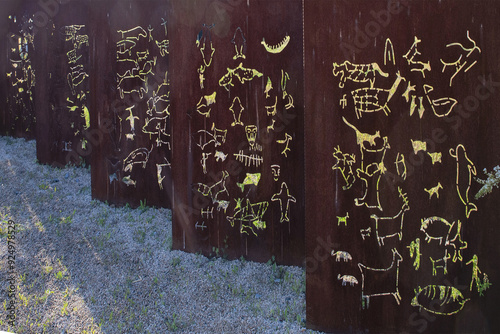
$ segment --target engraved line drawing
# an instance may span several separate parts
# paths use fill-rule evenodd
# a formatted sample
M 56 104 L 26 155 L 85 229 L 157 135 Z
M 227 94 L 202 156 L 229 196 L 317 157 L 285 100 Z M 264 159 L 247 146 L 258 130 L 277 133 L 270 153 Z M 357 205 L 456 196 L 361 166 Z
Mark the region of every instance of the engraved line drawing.
M 332 166 L 332 170 L 339 170 L 346 184 L 341 188 L 344 190 L 351 188 L 355 181 L 356 177 L 353 171 L 352 167 L 356 161 L 354 154 L 343 153 L 339 148 L 339 146 L 334 148 L 333 156 L 336 160 L 336 163 Z
M 204 80 L 205 82 L 204 74 L 207 68 L 211 66 L 213 58 L 215 51 L 212 41 L 211 36 L 211 30 L 215 24 L 209 25 L 203 24 L 201 29 L 197 35 L 196 44 L 202 56 L 203 63 L 198 70 L 200 84 L 200 88 L 203 89 L 204 87 Z M 209 50 L 207 47 L 207 38 L 209 43 Z M 205 52 L 206 48 L 208 52 Z
M 431 71 L 430 60 L 426 63 L 419 61 L 415 60 L 415 56 L 416 57 L 422 54 L 418 51 L 418 44 L 422 41 L 415 36 L 414 37 L 414 42 L 408 51 L 408 52 L 402 57 L 406 59 L 409 65 L 414 65 L 418 67 L 415 67 L 411 68 L 411 71 L 420 71 L 423 77 L 425 78 L 425 71 Z
M 230 202 L 225 200 L 218 200 L 214 203 L 217 203 L 217 211 L 220 211 L 222 208 L 224 211 L 225 214 L 226 212 L 226 211 L 229 206 Z
M 241 101 L 239 97 L 235 97 L 233 100 L 231 105 L 229 109 L 232 113 L 234 120 L 235 121 L 231 123 L 231 126 L 240 125 L 245 125 L 241 121 L 241 116 L 243 112 L 245 109 L 241 103 Z
M 130 112 L 128 117 L 126 117 L 127 122 L 128 120 L 130 125 L 131 130 L 131 134 L 135 135 L 135 120 L 140 118 L 138 116 L 134 116 L 132 111 L 135 106 L 135 105 L 125 109 Z
M 462 58 L 465 54 L 461 54 L 457 60 L 450 62 L 446 62 L 442 59 L 440 59 L 441 63 L 443 64 L 442 73 L 444 73 L 448 66 L 454 68 L 455 72 L 450 78 L 449 85 L 451 87 L 455 77 L 464 67 L 468 65 L 468 66 L 464 71 L 464 73 L 468 72 L 477 62 L 477 60 L 472 62 L 469 66 L 467 59 L 462 63 Z M 447 48 L 454 46 L 458 46 L 462 51 L 466 51 L 467 53 L 464 58 L 469 58 L 474 51 L 478 51 L 479 55 L 481 53 L 481 49 L 477 45 L 475 41 L 470 37 L 469 31 L 467 31 L 467 36 L 468 40 L 472 43 L 472 48 L 465 48 L 462 44 L 457 42 L 446 45 Z
M 407 169 L 405 161 L 405 158 L 403 154 L 398 152 L 395 163 L 396 167 L 397 174 L 404 180 L 406 180 L 407 174 Z
M 139 148 L 131 152 L 123 161 L 123 171 L 126 172 L 132 172 L 134 165 L 138 164 L 142 164 L 142 168 L 145 168 L 149 158 L 149 156 L 153 148 L 153 145 L 150 150 L 147 150 L 147 148 Z
M 427 142 L 423 141 L 415 140 L 411 139 L 410 138 L 413 149 L 415 155 L 417 155 L 419 151 L 422 151 L 427 152 Z
M 195 189 L 199 192 L 204 196 L 211 198 L 213 203 L 219 202 L 219 195 L 226 193 L 229 197 L 229 193 L 226 187 L 226 182 L 230 174 L 226 171 L 222 171 L 221 179 L 209 186 L 205 184 L 201 183 L 196 184 L 197 188 Z
M 274 164 L 272 166 L 271 164 L 271 169 L 273 177 L 273 179 L 276 183 L 279 179 L 280 173 L 280 165 Z
M 202 157 L 200 161 L 200 162 L 202 166 L 203 172 L 205 174 L 207 174 L 207 167 L 206 163 L 210 155 L 212 155 L 212 153 L 208 153 L 202 152 Z
M 343 110 L 344 108 L 345 110 L 345 108 L 347 105 L 347 97 L 346 99 L 347 94 L 344 94 L 341 100 L 340 100 L 339 104 Z
M 339 250 L 335 252 L 333 249 L 331 252 L 331 256 L 334 257 L 336 262 L 340 262 L 342 259 L 344 263 L 345 262 L 352 261 L 352 257 L 351 254 L 346 251 L 341 251 Z
M 142 132 L 150 135 L 150 136 L 156 136 L 156 146 L 159 147 L 163 145 L 163 144 L 167 145 L 167 146 L 170 151 L 170 134 L 167 129 L 168 114 L 167 116 L 161 117 L 145 118 L 145 124 L 142 129 Z
M 258 132 L 257 126 L 255 125 L 249 125 L 245 126 L 245 132 L 248 143 L 251 151 L 262 151 L 262 146 L 256 143 L 256 139 Z
M 471 184 L 472 176 L 476 176 L 476 168 L 473 162 L 469 158 L 466 151 L 465 147 L 460 143 L 455 149 L 451 148 L 449 151 L 450 156 L 456 159 L 457 170 L 456 173 L 456 187 L 458 195 L 460 199 L 465 206 L 466 217 L 469 218 L 472 211 L 477 211 L 477 206 L 473 203 L 469 201 L 469 192 Z
M 213 143 L 215 147 L 221 146 L 221 145 L 225 143 L 227 134 L 227 130 L 222 130 L 218 129 L 215 127 L 215 123 L 213 123 L 210 131 L 204 130 L 200 130 L 196 133 L 200 134 L 199 141 L 200 142 L 196 144 L 203 150 L 204 150 L 206 146 Z
M 416 270 L 417 272 L 420 267 L 420 260 L 422 255 L 420 251 L 420 240 L 421 239 L 417 238 L 415 240 L 411 242 L 409 246 L 406 247 L 409 249 L 410 255 L 411 258 L 415 257 L 413 265 L 415 270 Z
M 149 116 L 153 116 L 153 110 L 157 114 L 163 114 L 170 115 L 169 108 L 169 98 L 170 94 L 168 77 L 168 73 L 166 70 L 164 79 L 162 83 L 157 87 L 156 92 L 154 89 L 152 96 L 148 100 L 148 109 L 146 112 Z
M 390 62 L 393 64 L 391 65 L 395 65 L 395 59 L 394 48 L 392 42 L 389 38 L 387 38 L 385 43 L 384 56 L 384 65 L 386 65 Z
M 368 229 L 360 229 L 360 233 L 363 240 L 364 241 L 366 237 L 370 237 L 371 235 L 371 227 L 366 228 Z
M 227 156 L 227 154 L 225 154 L 221 151 L 216 150 L 215 155 L 214 155 L 217 162 L 221 161 L 224 162 L 226 160 Z
M 429 312 L 441 315 L 452 315 L 457 313 L 462 310 L 466 302 L 471 299 L 465 299 L 461 292 L 456 288 L 452 286 L 436 285 L 429 285 L 423 288 L 419 287 L 415 291 L 415 296 L 411 302 L 411 306 L 419 307 L 420 311 L 424 309 Z
M 272 123 L 268 126 L 267 125 L 266 129 L 268 133 L 272 130 L 275 130 L 274 126 L 276 121 L 275 119 L 272 119 Z
M 126 176 L 122 178 L 122 182 L 126 184 L 128 186 L 126 187 L 131 186 L 137 187 L 136 186 L 136 181 L 130 178 L 130 176 Z
M 449 258 L 450 260 L 450 256 L 447 251 L 446 249 L 444 255 L 444 256 L 435 260 L 431 257 L 429 257 L 429 259 L 432 265 L 432 275 L 435 276 L 437 275 L 437 269 L 442 269 L 443 271 L 444 276 L 448 273 L 447 268 L 447 262 Z
M 453 239 L 449 240 L 449 235 L 445 243 L 445 246 L 452 246 L 453 250 L 454 250 L 454 254 L 452 258 L 453 263 L 456 263 L 458 261 L 462 262 L 463 260 L 462 250 L 466 249 L 468 245 L 468 243 L 462 240 L 461 231 L 461 223 L 459 220 L 457 224 L 457 229 L 455 237 Z
M 239 58 L 241 58 L 245 59 L 246 57 L 245 55 L 247 43 L 241 28 L 239 27 L 238 27 L 235 32 L 232 40 L 231 41 L 232 44 L 234 44 L 236 54 L 233 56 L 233 60 L 235 60 Z
M 209 25 L 203 24 L 202 29 L 198 34 L 196 44 L 200 51 L 201 52 L 204 66 L 205 69 L 211 66 L 215 49 L 212 42 L 211 35 L 211 30 L 216 24 Z M 208 53 L 205 53 L 207 38 L 210 43 L 210 50 L 208 50 Z M 203 43 L 200 42 L 203 40 Z
M 435 186 L 429 189 L 425 188 L 424 189 L 429 195 L 429 200 L 433 198 L 431 197 L 434 195 L 436 195 L 437 198 L 439 198 L 439 190 L 443 188 L 440 182 L 437 182 L 439 183 Z
M 281 223 L 285 222 L 283 221 L 290 222 L 289 217 L 290 206 L 290 202 L 296 203 L 296 201 L 295 197 L 291 196 L 289 193 L 289 189 L 286 183 L 282 181 L 280 192 L 275 194 L 271 197 L 271 201 L 279 201 L 280 203 L 281 216 L 280 221 Z
M 286 90 L 287 81 L 290 80 L 289 74 L 282 69 L 281 72 L 281 89 L 283 93 L 283 100 L 288 94 Z
M 282 154 L 286 157 L 287 157 L 287 151 L 290 151 L 289 145 L 292 138 L 288 133 L 285 133 L 285 138 L 280 140 L 276 140 L 277 143 L 280 144 L 284 144 L 285 146 L 285 147 L 281 153 Z
M 470 291 L 472 291 L 472 287 L 474 282 L 476 285 L 477 290 L 480 296 L 484 296 L 484 291 L 489 288 L 492 284 L 489 281 L 487 274 L 483 273 L 483 281 L 481 282 L 479 275 L 481 271 L 478 266 L 478 258 L 476 254 L 472 257 L 472 259 L 466 263 L 467 265 L 472 264 L 472 277 L 470 285 Z
M 294 103 L 293 105 L 294 101 L 293 98 L 291 94 L 287 94 L 287 103 L 285 105 L 285 109 L 290 110 L 288 109 L 294 108 Z
M 335 77 L 340 76 L 339 88 L 343 88 L 347 80 L 349 80 L 358 83 L 370 82 L 370 87 L 373 88 L 375 83 L 376 73 L 384 77 L 388 77 L 390 75 L 382 71 L 382 70 L 377 63 L 365 64 L 353 64 L 349 61 L 345 60 L 342 64 L 333 63 L 333 68 L 332 72 Z
M 148 35 L 146 31 L 140 26 L 138 26 L 128 30 L 117 30 L 119 31 L 117 32 L 121 34 L 121 39 L 124 40 L 132 40 L 134 39 L 139 41 L 140 37 L 146 38 Z
M 166 37 L 167 35 L 167 21 L 163 18 L 161 18 L 162 22 L 161 25 L 164 26 L 165 34 Z
M 163 181 L 165 178 L 166 177 L 162 175 L 164 168 L 167 168 L 171 166 L 170 162 L 165 158 L 164 159 L 166 163 L 162 164 L 156 164 L 157 170 L 157 176 L 158 184 L 160 189 L 163 190 Z
M 402 206 L 400 211 L 395 215 L 391 217 L 378 217 L 375 213 L 369 217 L 375 221 L 375 233 L 379 246 L 384 246 L 384 239 L 390 237 L 398 236 L 400 242 L 402 239 L 403 233 L 404 215 L 410 208 L 407 195 L 405 192 L 404 194 L 399 186 L 398 188 L 399 196 L 402 200 Z
M 388 105 L 389 102 L 392 98 L 396 91 L 401 81 L 404 80 L 398 71 L 397 76 L 392 86 L 389 90 L 380 88 L 360 88 L 350 92 L 353 97 L 355 106 L 355 113 L 358 119 L 362 117 L 362 113 L 369 113 L 376 112 L 382 110 L 387 117 L 391 111 Z
M 383 137 L 383 142 L 381 148 L 368 149 L 363 146 L 360 146 L 361 158 L 361 167 L 356 170 L 358 178 L 364 182 L 364 192 L 363 196 L 359 198 L 355 198 L 355 205 L 360 206 L 364 205 L 369 208 L 377 208 L 381 211 L 383 211 L 380 201 L 379 183 L 382 175 L 386 172 L 384 161 L 386 152 L 390 147 L 386 137 Z M 374 162 L 365 167 L 364 164 L 364 152 L 373 153 L 381 153 L 379 162 Z M 371 186 L 375 181 L 375 196 L 368 196 Z M 368 203 L 367 199 L 372 202 Z M 363 143 L 362 139 L 360 143 Z
M 349 275 L 344 275 L 338 274 L 338 275 L 337 279 L 342 281 L 342 286 L 346 286 L 349 283 L 351 287 L 359 283 L 355 276 Z
M 269 92 L 273 89 L 272 82 L 270 78 L 270 77 L 267 78 L 267 82 L 266 84 L 264 94 L 265 92 L 265 97 L 267 98 L 271 97 L 269 95 Z
M 251 185 L 258 186 L 261 176 L 261 173 L 246 173 L 246 176 L 243 182 L 241 183 L 236 183 L 237 186 L 240 187 L 241 191 L 244 192 L 244 187 L 247 185 Z
M 384 296 L 388 296 L 392 295 L 395 299 L 398 305 L 400 304 L 401 298 L 398 287 L 399 283 L 399 263 L 404 260 L 396 248 L 392 249 L 393 257 L 391 265 L 389 267 L 381 269 L 373 268 L 368 267 L 362 263 L 358 263 L 358 266 L 361 272 L 362 278 L 362 305 L 363 309 L 369 308 L 369 301 L 371 297 Z
M 450 223 L 445 219 L 441 217 L 435 216 L 430 217 L 421 219 L 421 226 L 420 230 L 426 235 L 425 240 L 429 243 L 433 240 L 439 241 L 440 246 L 445 240 L 445 246 L 448 242 L 449 236 L 454 227 L 457 222 Z M 461 223 L 458 219 L 457 228 L 458 233 L 461 228 Z
M 198 103 L 196 108 L 198 113 L 208 118 L 210 117 L 211 105 L 216 103 L 216 92 L 215 90 L 212 94 L 201 97 Z
M 209 209 L 207 208 L 206 210 L 202 209 L 200 210 L 201 214 L 202 217 L 205 218 L 210 219 L 208 218 L 213 218 L 213 211 L 214 207 L 212 207 Z
M 432 86 L 425 84 L 423 86 L 425 94 L 429 102 L 434 113 L 438 117 L 445 117 L 449 115 L 458 102 L 456 99 L 447 97 L 431 100 L 428 94 L 434 90 Z M 437 112 L 443 110 L 445 112 Z
M 160 41 L 155 41 L 156 44 L 159 49 L 160 55 L 163 57 L 168 54 L 169 54 L 169 41 L 170 40 L 166 39 L 159 42 Z
M 243 150 L 240 150 L 239 153 L 235 153 L 233 154 L 237 161 L 241 162 L 242 163 L 247 167 L 251 166 L 258 167 L 263 163 L 263 157 L 257 154 L 245 154 Z
M 234 86 L 233 79 L 234 78 L 238 79 L 242 85 L 247 81 L 251 81 L 256 77 L 261 77 L 264 75 L 256 69 L 251 69 L 243 67 L 243 63 L 240 63 L 237 67 L 233 69 L 227 68 L 227 72 L 219 81 L 219 85 L 223 87 L 229 92 L 230 86 Z
M 470 285 L 470 291 L 472 291 L 472 287 L 475 281 L 477 287 L 479 280 L 479 275 L 481 272 L 478 266 L 478 258 L 476 254 L 475 253 L 471 260 L 466 263 L 466 265 L 468 265 L 472 264 L 472 277 Z
M 235 199 L 236 203 L 236 206 L 234 210 L 233 216 L 228 216 L 227 219 L 230 223 L 233 228 L 235 221 L 241 221 L 240 232 L 242 234 L 244 233 L 249 234 L 251 231 L 256 237 L 257 235 L 254 229 L 261 230 L 265 229 L 267 224 L 263 221 L 263 217 L 268 207 L 269 203 L 267 202 L 260 202 L 252 204 L 249 199 L 246 199 L 246 203 L 245 206 L 242 205 L 243 199 Z
M 199 229 L 198 228 L 202 230 L 202 231 L 208 227 L 206 226 L 204 221 L 203 220 L 200 226 L 199 222 L 196 222 L 195 225 L 195 229 Z
M 342 118 L 344 122 L 344 123 L 350 127 L 355 130 L 357 144 L 360 146 L 360 149 L 365 149 L 365 142 L 367 142 L 370 146 L 374 146 L 375 144 L 375 140 L 380 137 L 380 132 L 377 130 L 375 134 L 371 135 L 372 134 L 363 133 L 357 129 L 354 125 L 350 124 L 343 116 Z
M 85 72 L 84 67 L 82 64 L 80 64 L 73 67 L 70 67 L 71 72 L 67 74 L 67 79 L 73 95 L 76 95 L 76 87 L 80 85 L 85 79 L 89 77 L 89 75 Z
M 435 152 L 433 153 L 427 152 L 429 156 L 430 156 L 432 160 L 432 164 L 434 165 L 436 163 L 442 163 L 442 153 L 440 152 Z
M 349 217 L 349 213 L 347 212 L 348 213 L 344 216 L 337 216 L 337 224 L 339 227 L 341 223 L 344 223 L 344 226 L 347 226 L 347 220 Z
M 274 105 L 266 106 L 265 105 L 266 111 L 268 116 L 275 116 L 277 113 L 277 97 L 275 97 L 275 101 Z
M 411 85 L 411 83 L 409 80 L 408 83 L 407 87 L 405 91 L 402 95 L 405 98 L 406 102 L 409 102 L 409 96 L 412 91 L 415 91 L 416 85 Z M 410 111 L 410 117 L 413 113 L 413 111 Z M 412 96 L 413 100 L 415 97 L 416 96 Z
M 283 39 L 283 40 L 276 45 L 270 45 L 265 42 L 265 38 L 264 37 L 261 43 L 264 47 L 266 51 L 273 54 L 277 54 L 282 52 L 286 47 L 290 41 L 291 37 L 287 34 Z

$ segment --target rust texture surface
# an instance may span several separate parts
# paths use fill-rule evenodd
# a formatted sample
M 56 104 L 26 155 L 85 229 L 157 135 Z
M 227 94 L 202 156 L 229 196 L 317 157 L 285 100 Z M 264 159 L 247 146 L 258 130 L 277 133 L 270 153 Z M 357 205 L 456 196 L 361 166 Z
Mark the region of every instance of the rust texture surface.
M 169 1 L 129 1 L 92 1 L 91 18 L 92 24 L 89 28 L 89 33 L 91 48 L 91 81 L 90 85 L 91 99 L 91 126 L 89 144 L 92 151 L 92 197 L 120 205 L 128 203 L 133 207 L 145 202 L 149 205 L 170 207 L 170 164 L 171 160 L 170 131 L 169 34 L 167 25 Z
M 3 69 L 1 75 L 5 91 L 5 97 L 6 105 L 0 114 L 2 118 L 0 122 L 1 133 L 16 137 L 21 137 L 32 140 L 35 136 L 35 126 L 36 120 L 34 108 L 34 100 L 35 74 L 32 62 L 34 46 L 35 28 L 33 21 L 31 20 L 33 16 L 35 5 L 34 1 L 22 1 L 14 5 L 8 1 L 2 4 L 2 8 L 6 8 L 2 13 L 2 25 L 6 27 L 4 43 L 2 43 L 3 51 L 2 56 Z
M 36 35 L 34 58 L 33 63 L 37 77 L 36 96 L 35 100 L 37 124 L 36 128 L 37 150 L 37 158 L 39 162 L 61 167 L 69 163 L 75 164 L 90 163 L 90 156 L 92 149 L 89 143 L 90 113 L 89 66 L 88 1 L 80 1 L 58 6 L 51 6 L 52 19 L 44 26 L 39 28 Z
M 497 1 L 305 1 L 305 100 L 306 217 L 307 323 L 309 327 L 331 332 L 363 331 L 404 333 L 498 332 L 499 271 L 497 263 L 499 230 L 496 226 L 499 209 L 500 194 L 496 188 L 483 196 L 482 180 L 499 181 L 487 173 L 500 163 L 498 128 L 500 27 L 497 22 L 500 7 Z
M 180 162 L 172 170 L 175 189 L 173 227 L 173 248 L 186 251 L 237 258 L 241 256 L 256 261 L 268 261 L 273 255 L 278 263 L 301 264 L 304 257 L 303 128 L 303 82 L 301 1 L 236 1 L 174 2 L 172 12 L 172 107 L 175 112 L 172 123 L 173 145 L 173 160 Z

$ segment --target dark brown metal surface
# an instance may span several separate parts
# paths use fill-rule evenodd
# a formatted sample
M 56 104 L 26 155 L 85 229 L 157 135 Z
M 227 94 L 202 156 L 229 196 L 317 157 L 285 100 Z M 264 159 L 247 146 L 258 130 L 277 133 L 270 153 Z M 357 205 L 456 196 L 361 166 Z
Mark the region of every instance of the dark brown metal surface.
M 242 256 L 255 261 L 268 261 L 273 255 L 278 263 L 302 264 L 304 256 L 303 147 L 303 98 L 301 1 L 235 1 L 173 1 L 172 22 L 172 96 L 173 122 L 173 160 L 177 161 L 172 170 L 175 189 L 173 227 L 173 247 L 185 251 L 236 258 Z
M 35 5 L 34 1 L 22 1 L 14 6 L 9 6 L 9 2 L 3 4 L 8 11 L 2 12 L 3 20 L 8 19 L 8 28 L 5 34 L 4 53 L 2 53 L 2 62 L 5 61 L 2 73 L 2 80 L 7 80 L 4 84 L 7 104 L 5 109 L 2 111 L 1 132 L 7 135 L 29 139 L 33 139 L 35 135 L 34 91 L 35 81 L 35 75 L 32 64 L 32 56 L 34 44 L 34 23 L 29 21 L 33 16 L 33 10 Z
M 89 55 L 88 16 L 89 1 L 73 1 L 73 2 L 56 6 L 52 3 L 50 14 L 53 14 L 45 26 L 39 28 L 36 35 L 34 58 L 33 63 L 37 77 L 36 95 L 37 137 L 37 157 L 39 162 L 60 167 L 70 164 L 90 163 L 90 154 L 92 150 L 88 130 L 90 126 Z
M 486 179 L 484 168 L 490 171 L 500 163 L 498 112 L 500 29 L 498 18 L 500 7 L 498 1 L 305 1 L 305 55 L 306 219 L 307 327 L 331 332 L 422 333 L 500 332 L 496 301 L 500 297 L 498 261 L 500 232 L 497 226 L 500 194 L 497 188 L 483 198 L 474 198 L 482 186 L 475 178 Z
M 5 42 L 0 44 L 0 71 L 1 75 L 0 86 L 0 134 L 5 135 L 8 131 L 9 126 L 7 117 L 8 117 L 7 97 L 8 81 L 6 75 L 8 68 L 10 71 L 10 66 L 8 58 L 8 49 L 9 47 L 8 36 L 10 36 L 10 24 L 9 13 L 13 13 L 16 12 L 16 8 L 23 3 L 19 1 L 12 0 L 0 2 L 0 24 L 0 34 Z
M 138 206 L 142 200 L 148 205 L 170 207 L 170 113 L 169 106 L 170 100 L 169 69 L 169 34 L 167 25 L 169 1 L 116 1 L 91 1 L 91 24 L 89 31 L 91 50 L 91 121 L 92 177 L 92 197 L 100 200 L 121 205 L 128 203 L 132 206 Z

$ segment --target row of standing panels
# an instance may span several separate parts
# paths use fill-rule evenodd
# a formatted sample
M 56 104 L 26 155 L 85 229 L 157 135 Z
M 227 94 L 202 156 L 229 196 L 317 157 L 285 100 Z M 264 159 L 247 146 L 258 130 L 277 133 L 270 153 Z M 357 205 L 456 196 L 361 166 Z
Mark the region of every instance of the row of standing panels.
M 301 265 L 304 257 L 304 239 L 303 118 L 303 81 L 301 1 L 280 0 L 252 1 L 235 0 L 197 2 L 173 1 L 171 17 L 172 28 L 171 51 L 172 97 L 172 129 L 173 161 L 172 174 L 175 190 L 173 200 L 173 247 L 184 251 L 238 258 L 242 256 L 254 261 L 266 261 L 274 257 L 277 263 Z
M 305 120 L 307 321 L 309 328 L 332 332 L 390 332 L 407 333 L 500 332 L 496 302 L 499 296 L 497 256 L 500 252 L 498 241 L 500 234 L 497 224 L 500 196 L 496 188 L 490 194 L 480 181 L 489 179 L 490 185 L 498 184 L 498 177 L 487 175 L 500 161 L 498 129 L 500 27 L 497 20 L 500 9 L 497 1 L 369 1 L 305 1 L 305 88 L 307 116 Z
M 169 208 L 171 195 L 171 172 L 170 103 L 169 41 L 168 20 L 170 2 L 162 1 L 123 1 L 91 1 L 90 19 L 92 24 L 88 27 L 91 51 L 90 58 L 90 76 L 94 78 L 90 84 L 91 97 L 90 120 L 92 127 L 90 138 L 92 153 L 91 163 L 92 193 L 93 198 L 119 205 L 128 203 L 132 206 L 143 204 Z
M 307 276 L 307 327 L 327 331 L 427 332 L 499 331 L 494 301 L 500 297 L 494 256 L 500 252 L 494 220 L 498 215 L 498 192 L 487 193 L 480 180 L 495 179 L 485 173 L 498 165 L 498 90 L 499 28 L 495 21 L 500 9 L 496 1 L 470 1 L 465 4 L 452 1 L 413 2 L 400 0 L 376 1 L 308 1 L 292 0 L 254 1 L 81 1 L 60 6 L 52 21 L 34 34 L 27 23 L 30 14 L 41 10 L 32 2 L 8 8 L 14 12 L 5 24 L 13 45 L 4 47 L 5 107 L 2 113 L 2 132 L 25 137 L 34 124 L 34 67 L 41 69 L 36 99 L 44 107 L 37 111 L 39 151 L 62 165 L 69 158 L 92 156 L 92 197 L 114 204 L 141 204 L 173 207 L 173 248 L 185 251 L 262 261 L 275 257 L 277 263 L 305 265 Z M 71 152 L 68 146 L 53 143 L 74 142 Z
M 32 62 L 34 47 L 34 26 L 32 18 L 32 9 L 36 5 L 28 1 L 5 1 L 1 3 L 2 13 L 1 23 L 4 42 L 2 46 L 2 77 L 1 81 L 2 95 L 2 107 L 0 113 L 0 134 L 31 139 L 35 138 L 35 128 L 36 118 L 34 112 L 35 85 L 36 81 Z
M 48 164 L 59 167 L 63 167 L 69 163 L 77 165 L 83 163 L 89 164 L 92 147 L 95 143 L 91 135 L 90 125 L 89 44 L 88 25 L 89 1 L 74 2 L 50 7 L 49 18 L 45 25 L 38 28 L 34 41 L 35 47 L 33 61 L 37 79 L 36 94 L 36 106 L 35 110 L 37 122 L 36 131 L 37 158 L 40 163 Z

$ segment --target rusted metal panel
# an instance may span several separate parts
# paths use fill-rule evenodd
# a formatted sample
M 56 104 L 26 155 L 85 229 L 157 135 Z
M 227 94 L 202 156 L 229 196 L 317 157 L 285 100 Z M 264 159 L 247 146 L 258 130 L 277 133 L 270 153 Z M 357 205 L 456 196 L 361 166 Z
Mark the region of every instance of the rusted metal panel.
M 91 1 L 91 24 L 89 33 L 91 48 L 91 127 L 89 140 L 92 151 L 92 197 L 120 205 L 127 203 L 134 206 L 145 200 L 148 205 L 170 207 L 170 133 L 169 34 L 167 25 L 169 6 L 169 1 L 130 1 Z
M 173 31 L 171 40 L 173 132 L 173 174 L 175 191 L 173 225 L 173 247 L 185 251 L 236 258 L 243 256 L 254 261 L 268 261 L 273 255 L 278 263 L 301 265 L 304 257 L 303 144 L 303 82 L 301 1 L 182 1 L 173 1 L 172 22 Z
M 6 64 L 2 76 L 6 75 L 5 90 L 7 104 L 5 110 L 2 114 L 2 133 L 16 137 L 21 137 L 32 140 L 35 136 L 35 126 L 36 120 L 34 110 L 34 97 L 35 75 L 32 64 L 32 56 L 34 44 L 35 26 L 32 20 L 35 4 L 33 1 L 23 1 L 14 6 L 10 6 L 9 11 L 3 12 L 4 20 L 8 18 L 8 32 L 6 30 L 4 48 L 5 46 Z M 9 7 L 8 1 L 4 6 Z
M 69 163 L 75 164 L 90 163 L 90 150 L 88 130 L 90 126 L 89 56 L 88 13 L 89 1 L 82 0 L 51 7 L 51 19 L 45 26 L 38 28 L 35 43 L 34 67 L 37 74 L 36 101 L 37 131 L 37 157 L 39 162 L 61 167 Z
M 332 332 L 496 332 L 500 331 L 496 303 L 499 297 L 497 256 L 500 252 L 498 241 L 500 233 L 495 226 L 499 211 L 500 192 L 496 189 L 484 197 L 474 198 L 482 186 L 475 178 L 486 179 L 483 169 L 490 171 L 499 164 L 499 127 L 497 83 L 500 77 L 498 63 L 500 47 L 498 17 L 500 6 L 497 1 L 305 1 L 305 62 L 306 210 L 307 325 L 311 328 Z

